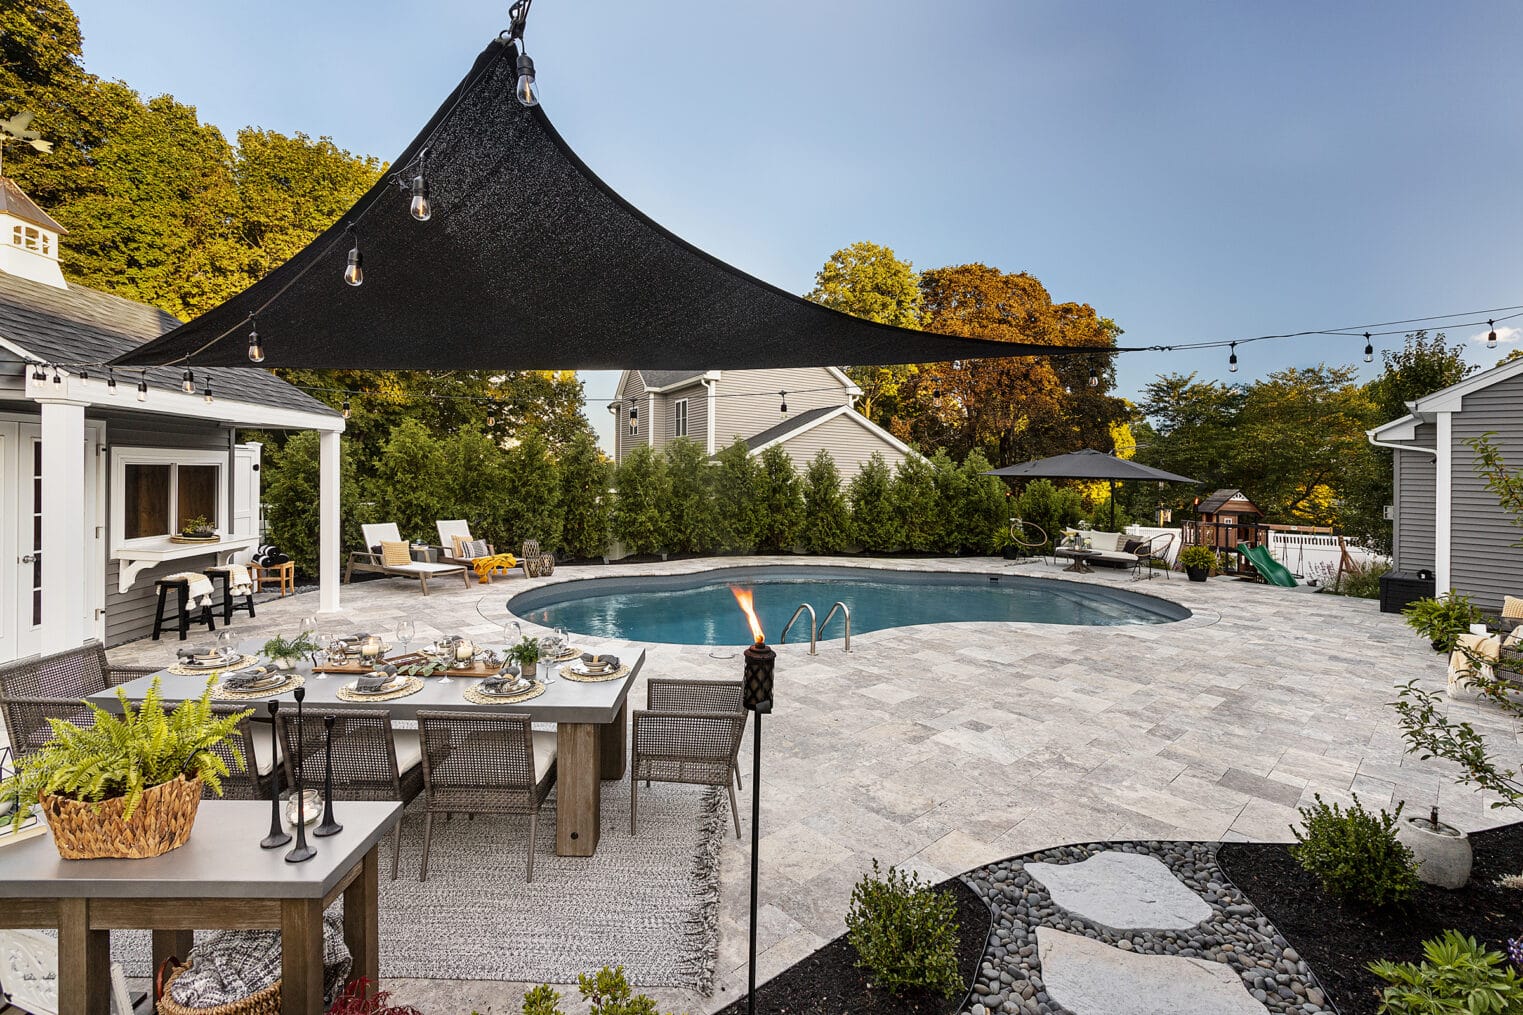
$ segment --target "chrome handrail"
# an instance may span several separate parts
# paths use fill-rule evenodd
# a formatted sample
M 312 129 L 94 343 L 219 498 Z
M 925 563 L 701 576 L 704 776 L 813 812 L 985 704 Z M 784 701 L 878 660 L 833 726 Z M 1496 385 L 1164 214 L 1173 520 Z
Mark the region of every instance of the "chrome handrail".
M 806 602 L 799 606 L 785 626 L 779 639 L 779 644 L 785 643 L 788 632 L 801 614 L 807 610 L 810 620 L 810 655 L 817 655 L 817 644 L 818 626 L 816 622 L 816 615 L 812 605 Z
M 837 601 L 827 613 L 825 619 L 819 626 L 820 633 L 827 626 L 838 610 L 843 614 L 844 632 L 844 644 L 843 651 L 849 653 L 851 637 L 851 613 L 849 607 L 843 602 Z

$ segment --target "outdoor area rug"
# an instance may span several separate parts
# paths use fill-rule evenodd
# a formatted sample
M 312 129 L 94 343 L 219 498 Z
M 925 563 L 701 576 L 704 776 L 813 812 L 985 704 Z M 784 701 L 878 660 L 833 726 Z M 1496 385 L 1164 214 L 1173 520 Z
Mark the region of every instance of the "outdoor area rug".
M 624 965 L 631 983 L 641 987 L 684 987 L 708 996 L 712 991 L 718 938 L 719 854 L 723 835 L 733 833 L 723 789 L 656 783 L 640 792 L 639 835 L 629 834 L 629 789 L 627 780 L 603 783 L 601 840 L 594 858 L 563 858 L 555 855 L 555 796 L 546 801 L 539 816 L 533 884 L 526 882 L 527 816 L 436 817 L 427 882 L 418 882 L 424 822 L 421 797 L 405 811 L 401 865 L 397 881 L 390 881 L 390 839 L 380 842 L 380 960 L 382 977 L 565 983 L 605 965 Z M 132 978 L 149 976 L 150 954 L 147 932 L 113 932 L 112 955 Z

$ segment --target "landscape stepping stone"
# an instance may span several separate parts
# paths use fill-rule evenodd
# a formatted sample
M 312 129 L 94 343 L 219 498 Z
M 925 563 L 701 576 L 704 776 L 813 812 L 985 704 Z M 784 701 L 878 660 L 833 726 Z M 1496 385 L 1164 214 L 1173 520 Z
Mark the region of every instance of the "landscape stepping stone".
M 1043 987 L 1049 998 L 1074 1015 L 1267 1015 L 1269 1009 L 1251 996 L 1238 973 L 1223 963 L 1172 955 L 1148 955 L 1127 951 L 1083 936 L 1041 927 L 1036 932 Z
M 1093 922 L 1115 930 L 1141 929 L 1188 930 L 1214 913 L 1209 904 L 1184 884 L 1156 857 L 1110 850 L 1099 852 L 1084 861 L 1069 864 L 1027 863 L 1024 870 L 1046 887 L 1054 903 Z

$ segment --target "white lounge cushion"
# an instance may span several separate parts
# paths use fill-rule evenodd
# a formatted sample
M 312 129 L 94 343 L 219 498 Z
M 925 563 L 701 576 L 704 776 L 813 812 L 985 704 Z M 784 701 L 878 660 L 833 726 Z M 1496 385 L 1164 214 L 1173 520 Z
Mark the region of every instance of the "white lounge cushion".
M 422 752 L 420 740 L 418 734 L 415 730 L 403 730 L 393 729 L 399 776 L 403 775 L 413 768 L 422 764 Z
M 534 759 L 534 772 L 536 784 L 542 781 L 557 757 L 558 743 L 557 733 L 553 731 L 533 731 L 532 740 Z
M 268 725 L 255 723 L 251 731 L 252 735 L 255 770 L 260 777 L 268 776 L 283 756 L 283 747 L 278 742 L 274 744 L 274 757 L 271 757 L 272 743 Z
M 409 564 L 403 565 L 387 566 L 387 570 L 397 573 L 431 575 L 460 573 L 465 569 L 462 565 L 421 562 L 415 561 Z

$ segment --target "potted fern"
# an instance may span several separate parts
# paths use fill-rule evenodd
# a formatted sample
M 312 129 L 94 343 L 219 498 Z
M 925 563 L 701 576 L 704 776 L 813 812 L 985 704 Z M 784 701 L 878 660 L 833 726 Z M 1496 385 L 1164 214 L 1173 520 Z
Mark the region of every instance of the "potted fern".
M 204 785 L 221 795 L 221 779 L 231 773 L 227 764 L 212 748 L 234 736 L 239 724 L 251 711 L 220 715 L 213 712 L 210 697 L 211 679 L 202 695 L 165 711 L 156 678 L 136 709 L 118 688 L 121 716 L 86 703 L 94 715 L 94 724 L 83 726 L 50 717 L 54 738 L 38 751 L 20 759 L 15 774 L 0 785 L 0 796 L 40 804 L 62 858 L 142 858 L 160 855 L 183 844 L 191 833 Z M 19 827 L 32 809 L 23 805 L 11 817 L 13 827 Z M 246 763 L 235 742 L 230 753 L 240 771 Z
M 1192 545 L 1184 548 L 1180 551 L 1178 560 L 1180 565 L 1187 573 L 1189 580 L 1197 582 L 1205 582 L 1216 562 L 1215 554 L 1205 546 Z

